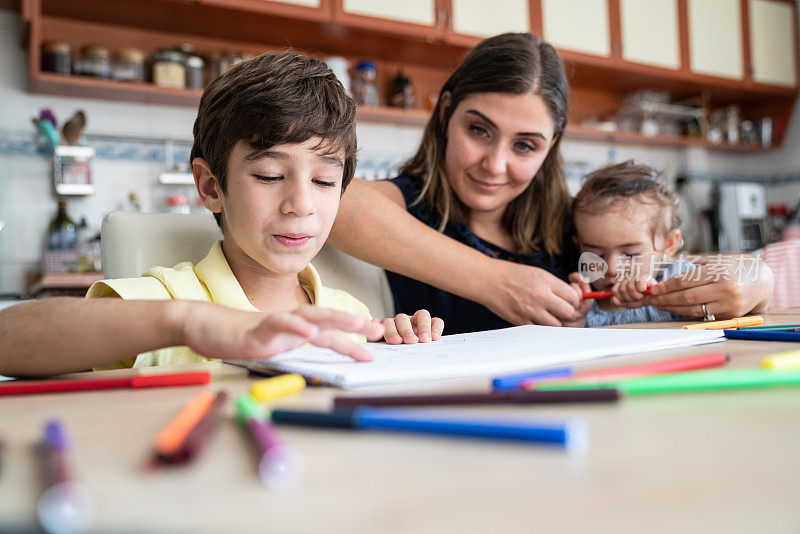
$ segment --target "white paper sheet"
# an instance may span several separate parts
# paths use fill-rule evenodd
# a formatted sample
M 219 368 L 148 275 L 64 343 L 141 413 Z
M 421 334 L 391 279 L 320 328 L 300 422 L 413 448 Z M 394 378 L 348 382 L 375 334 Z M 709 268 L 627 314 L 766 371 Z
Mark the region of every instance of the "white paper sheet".
M 356 362 L 331 350 L 312 347 L 292 350 L 264 360 L 237 362 L 253 368 L 293 373 L 321 379 L 326 383 L 344 388 L 349 388 L 490 374 L 508 373 L 609 356 L 644 352 L 723 341 L 724 337 L 721 330 L 641 329 L 589 329 L 550 327 L 529 325 L 497 330 L 445 336 L 436 342 L 410 345 L 388 345 L 384 343 L 371 343 L 364 345 L 375 357 L 374 362 Z

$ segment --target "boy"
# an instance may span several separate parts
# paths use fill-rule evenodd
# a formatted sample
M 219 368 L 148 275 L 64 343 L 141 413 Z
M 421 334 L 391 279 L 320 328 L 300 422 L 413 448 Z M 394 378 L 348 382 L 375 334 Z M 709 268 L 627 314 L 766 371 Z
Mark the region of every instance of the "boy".
M 354 173 L 356 160 L 355 104 L 323 62 L 287 52 L 264 55 L 234 67 L 205 89 L 194 126 L 194 143 L 191 156 L 196 186 L 204 205 L 215 215 L 224 237 L 196 267 L 186 262 L 172 268 L 154 267 L 140 278 L 100 281 L 89 290 L 90 300 L 52 299 L 17 306 L 0 313 L 0 374 L 17 375 L 55 374 L 90 368 L 136 367 L 206 361 L 201 355 L 225 359 L 264 358 L 309 342 L 365 361 L 372 358 L 362 347 L 336 330 L 358 334 L 358 341 L 379 339 L 384 332 L 389 343 L 438 340 L 444 324 L 421 309 L 412 317 L 401 315 L 382 323 L 372 320 L 366 307 L 347 293 L 323 287 L 315 269 L 308 263 L 324 244 L 337 213 L 340 197 Z M 120 297 L 124 299 L 99 299 L 95 297 Z

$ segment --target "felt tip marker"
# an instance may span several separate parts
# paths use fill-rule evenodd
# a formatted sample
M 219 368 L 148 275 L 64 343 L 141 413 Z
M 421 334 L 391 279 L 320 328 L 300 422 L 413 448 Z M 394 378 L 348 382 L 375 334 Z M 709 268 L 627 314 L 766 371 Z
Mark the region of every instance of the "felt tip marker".
M 582 300 L 593 299 L 602 299 L 609 298 L 613 297 L 613 291 L 593 291 L 589 292 L 582 292 Z M 643 295 L 647 296 L 651 294 L 651 288 L 647 288 L 643 293 Z
M 620 389 L 624 395 L 630 395 L 670 393 L 774 387 L 800 387 L 800 371 L 787 370 L 779 371 L 757 368 L 737 368 L 731 369 L 707 370 L 634 378 L 604 383 L 581 382 L 577 383 L 543 384 L 536 389 L 542 390 L 575 389 L 586 389 L 612 387 Z
M 94 520 L 96 506 L 94 498 L 87 488 L 74 480 L 68 463 L 69 439 L 60 421 L 52 420 L 46 424 L 43 436 L 39 445 L 39 450 L 48 486 L 39 498 L 37 505 L 37 516 L 42 529 L 49 534 L 83 533 L 89 530 Z
M 51 393 L 123 388 L 139 388 L 162 387 L 208 384 L 211 380 L 211 374 L 206 371 L 196 372 L 137 375 L 131 377 L 52 380 L 35 380 L 13 381 L 0 385 L 0 396 L 9 395 Z
M 766 357 L 762 360 L 761 365 L 764 368 L 778 371 L 783 370 L 800 370 L 800 350 L 794 350 L 777 353 Z
M 352 410 L 336 410 L 332 412 L 321 412 L 272 410 L 272 419 L 275 423 L 328 428 L 386 430 L 390 431 L 518 441 L 563 447 L 571 452 L 582 452 L 588 444 L 588 428 L 581 419 L 569 419 L 565 421 L 557 421 L 503 418 L 409 409 L 359 407 Z
M 685 329 L 733 329 L 745 326 L 755 326 L 763 324 L 763 317 L 759 315 L 754 316 L 750 316 L 717 321 L 711 321 L 686 325 L 681 328 Z
M 298 485 L 303 476 L 304 470 L 304 462 L 302 456 L 293 448 L 285 444 L 280 437 L 278 432 L 272 424 L 264 420 L 265 412 L 259 404 L 248 394 L 243 394 L 236 398 L 237 413 L 239 422 L 246 428 L 256 448 L 258 456 L 258 474 L 263 483 L 267 488 L 278 491 L 288 490 Z
M 563 379 L 563 383 L 574 383 L 582 381 L 592 381 L 599 382 L 665 374 L 684 372 L 721 366 L 726 364 L 729 360 L 729 355 L 720 352 L 699 355 L 654 362 L 650 362 L 622 367 L 601 369 L 574 374 L 571 378 Z M 527 389 L 537 388 L 543 381 L 530 380 L 522 384 L 520 388 Z M 556 381 L 548 381 L 545 383 L 552 383 Z

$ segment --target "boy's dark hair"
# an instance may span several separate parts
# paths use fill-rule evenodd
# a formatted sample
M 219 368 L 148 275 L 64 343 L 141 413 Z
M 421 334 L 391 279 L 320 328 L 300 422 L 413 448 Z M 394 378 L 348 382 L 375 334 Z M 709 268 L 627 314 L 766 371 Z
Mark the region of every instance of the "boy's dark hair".
M 584 183 L 573 201 L 573 212 L 600 213 L 604 211 L 610 206 L 621 201 L 635 199 L 640 202 L 659 207 L 659 216 L 652 222 L 651 229 L 654 235 L 658 232 L 666 232 L 679 226 L 681 222 L 675 211 L 679 202 L 678 197 L 666 187 L 658 172 L 648 165 L 636 164 L 632 159 L 622 163 L 605 167 L 588 174 Z
M 203 92 L 193 130 L 194 138 L 190 159 L 204 158 L 225 194 L 227 183 L 227 167 L 230 154 L 237 142 L 244 141 L 255 150 L 264 150 L 276 145 L 302 143 L 314 137 L 322 139 L 319 147 L 327 153 L 335 153 L 341 150 L 345 152 L 342 193 L 353 177 L 356 165 L 357 138 L 355 129 L 356 105 L 334 74 L 324 62 L 290 51 L 278 53 L 268 53 L 236 65 L 210 84 Z M 221 214 L 215 213 L 216 220 L 221 226 Z

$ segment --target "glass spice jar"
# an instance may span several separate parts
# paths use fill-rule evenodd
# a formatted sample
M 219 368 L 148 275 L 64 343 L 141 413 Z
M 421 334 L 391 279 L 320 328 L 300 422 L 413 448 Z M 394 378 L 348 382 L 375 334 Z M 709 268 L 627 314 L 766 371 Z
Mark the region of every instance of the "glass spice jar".
M 42 44 L 42 58 L 41 67 L 43 71 L 52 72 L 64 75 L 70 75 L 72 72 L 72 67 L 71 48 L 69 44 L 63 42 L 47 41 Z
M 183 61 L 183 57 L 182 53 L 174 50 L 157 50 L 154 54 L 153 58 L 152 73 L 152 80 L 155 85 L 163 87 L 182 88 L 186 88 L 186 70 Z
M 139 82 L 144 82 L 144 67 L 145 55 L 143 51 L 135 48 L 122 48 L 116 52 L 115 56 L 116 60 L 112 69 L 112 78 L 116 80 Z
M 109 79 L 111 70 L 110 61 L 110 53 L 107 48 L 93 45 L 81 47 L 79 61 L 75 67 L 76 73 L 81 75 L 104 79 Z
M 204 62 L 202 58 L 198 56 L 190 56 L 185 59 L 186 79 L 186 87 L 192 89 L 202 89 L 204 86 Z
M 205 65 L 205 84 L 206 86 L 215 80 L 222 74 L 221 67 L 221 53 L 216 51 L 210 51 L 203 54 L 203 57 Z
M 233 66 L 241 62 L 242 60 L 241 54 L 237 51 L 233 50 L 228 50 L 222 54 L 221 59 L 221 63 L 220 68 L 222 73 L 226 72 L 229 69 Z

